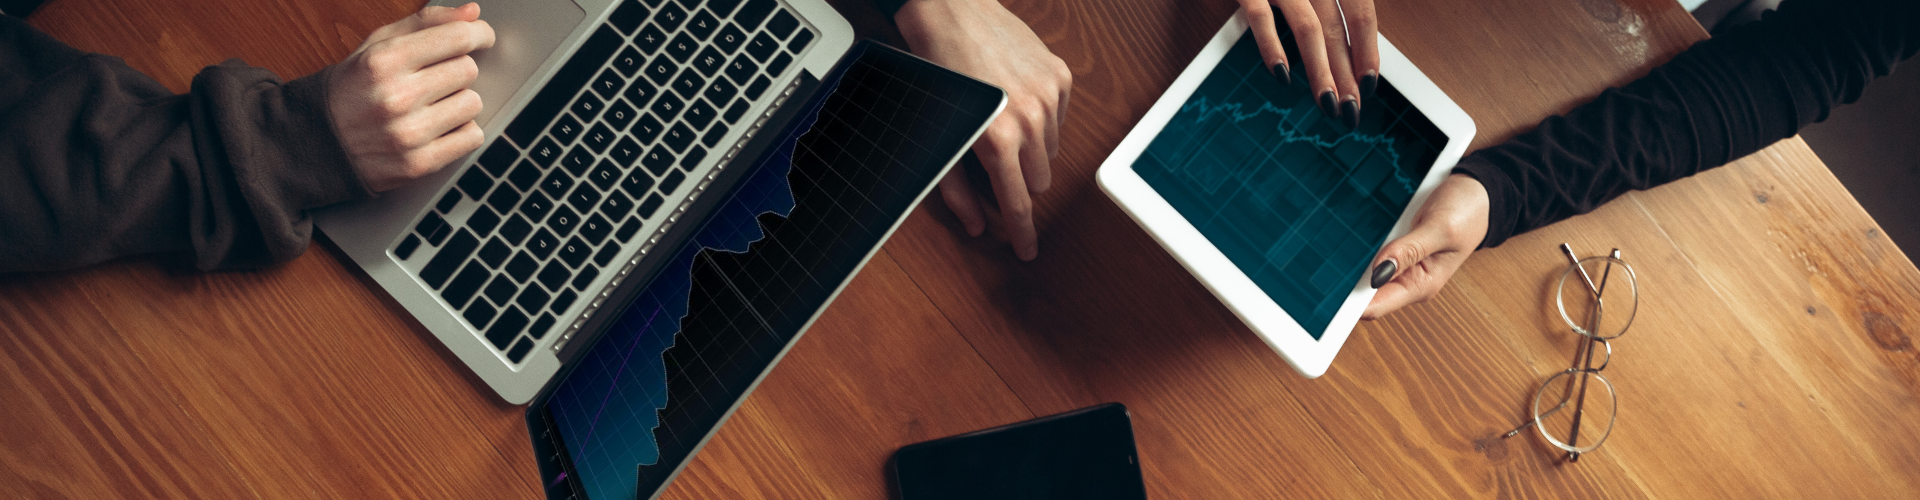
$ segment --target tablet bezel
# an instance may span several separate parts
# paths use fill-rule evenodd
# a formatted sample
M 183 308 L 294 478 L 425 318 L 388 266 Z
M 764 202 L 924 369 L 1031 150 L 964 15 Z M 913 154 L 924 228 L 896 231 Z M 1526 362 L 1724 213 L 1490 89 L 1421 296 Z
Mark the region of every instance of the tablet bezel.
M 1375 293 L 1364 272 L 1318 340 L 1309 333 L 1134 171 L 1135 161 L 1249 28 L 1242 13 L 1235 13 L 1097 170 L 1096 179 L 1102 190 L 1255 333 L 1307 379 L 1323 375 Z M 1408 233 L 1415 213 L 1461 157 L 1476 131 L 1473 120 L 1383 36 L 1378 36 L 1382 75 L 1447 138 L 1447 142 L 1384 242 Z

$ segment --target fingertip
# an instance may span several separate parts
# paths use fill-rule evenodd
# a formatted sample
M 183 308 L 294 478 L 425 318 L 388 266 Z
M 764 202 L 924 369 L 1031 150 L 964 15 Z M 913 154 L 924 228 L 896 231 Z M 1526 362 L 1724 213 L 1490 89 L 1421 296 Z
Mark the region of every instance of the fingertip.
M 1038 248 L 1037 241 L 1022 246 L 1016 250 L 1016 256 L 1023 261 L 1032 261 L 1037 258 Z

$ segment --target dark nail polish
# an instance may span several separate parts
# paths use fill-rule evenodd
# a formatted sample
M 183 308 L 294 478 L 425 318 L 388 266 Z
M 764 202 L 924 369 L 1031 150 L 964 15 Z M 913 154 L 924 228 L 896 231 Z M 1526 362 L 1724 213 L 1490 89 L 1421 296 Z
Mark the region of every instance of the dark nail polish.
M 1321 93 L 1319 100 L 1319 105 L 1328 118 L 1338 119 L 1340 116 L 1335 101 L 1335 97 L 1333 91 L 1329 90 Z
M 1359 105 L 1357 99 L 1351 97 L 1341 104 L 1341 116 L 1344 120 L 1347 126 L 1351 128 L 1356 128 L 1360 122 Z
M 1359 83 L 1362 97 L 1368 98 L 1373 97 L 1379 80 L 1378 73 L 1374 71 L 1370 71 L 1362 76 Z
M 1284 62 L 1280 62 L 1270 66 L 1268 68 L 1278 82 L 1279 81 L 1282 87 L 1291 87 L 1291 79 L 1290 70 Z
M 1393 278 L 1397 271 L 1397 265 L 1394 260 L 1389 259 L 1382 262 L 1375 267 L 1373 271 L 1370 283 L 1373 289 L 1377 289 L 1386 284 Z

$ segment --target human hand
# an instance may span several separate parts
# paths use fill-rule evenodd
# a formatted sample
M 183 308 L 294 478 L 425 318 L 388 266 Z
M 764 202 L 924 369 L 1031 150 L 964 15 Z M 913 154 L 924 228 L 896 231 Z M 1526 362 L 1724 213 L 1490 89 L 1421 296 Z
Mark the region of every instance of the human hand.
M 1054 55 L 1026 24 L 994 0 L 910 0 L 894 17 L 912 52 L 931 61 L 1001 87 L 1009 94 L 1006 109 L 985 131 L 973 148 L 990 179 L 1002 218 L 1002 227 L 1020 260 L 1033 260 L 1038 254 L 1037 236 L 1032 219 L 1033 195 L 1046 191 L 1050 184 L 1049 161 L 1058 150 L 1059 126 L 1065 114 L 1073 77 L 1064 62 Z M 955 168 L 939 183 L 943 199 L 972 236 L 979 236 L 985 229 L 985 203 L 971 188 L 963 171 Z
M 483 132 L 473 120 L 483 107 L 479 95 L 468 87 L 477 76 L 477 65 L 467 53 L 492 46 L 496 37 L 488 22 L 478 20 L 480 7 L 472 2 L 457 8 L 428 6 L 417 13 L 375 30 L 355 52 L 340 63 L 330 78 L 329 106 L 340 140 L 354 169 L 373 191 L 383 191 L 431 173 L 477 149 L 483 142 Z
M 1476 178 L 1462 174 L 1451 174 L 1433 193 L 1417 214 L 1409 233 L 1386 244 L 1373 259 L 1372 284 L 1378 290 L 1363 314 L 1363 319 L 1373 320 L 1410 304 L 1427 300 L 1436 295 L 1459 267 L 1484 239 L 1487 230 L 1490 204 L 1486 189 Z
M 1378 82 L 1380 62 L 1377 45 L 1377 18 L 1372 0 L 1239 0 L 1251 30 L 1270 71 L 1284 84 L 1291 84 L 1290 65 L 1277 30 L 1272 7 L 1278 7 L 1294 35 L 1310 87 L 1323 112 L 1330 117 L 1344 119 L 1349 126 L 1358 125 L 1361 96 L 1371 96 Z

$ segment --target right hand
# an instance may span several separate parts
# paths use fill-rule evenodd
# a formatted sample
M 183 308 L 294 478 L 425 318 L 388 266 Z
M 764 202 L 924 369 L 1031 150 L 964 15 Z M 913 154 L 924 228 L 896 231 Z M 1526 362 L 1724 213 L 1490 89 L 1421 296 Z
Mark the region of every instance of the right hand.
M 479 70 L 468 53 L 493 46 L 496 37 L 488 22 L 479 20 L 480 6 L 470 3 L 456 8 L 428 6 L 414 14 L 378 29 L 352 54 L 339 63 L 329 82 L 329 106 L 340 141 L 353 167 L 370 189 L 382 192 L 431 173 L 481 147 L 484 137 L 474 119 L 483 108 L 479 95 L 469 88 Z
M 1473 177 L 1463 174 L 1451 174 L 1435 190 L 1417 213 L 1410 232 L 1384 245 L 1374 258 L 1374 265 L 1367 270 L 1370 278 L 1388 262 L 1394 262 L 1395 271 L 1389 281 L 1376 287 L 1377 292 L 1362 314 L 1363 319 L 1372 320 L 1411 304 L 1425 301 L 1435 296 L 1485 238 L 1489 222 L 1490 198 L 1484 185 Z
M 1295 38 L 1312 94 L 1324 113 L 1329 117 L 1344 119 L 1349 126 L 1357 125 L 1362 96 L 1370 97 L 1378 81 L 1380 62 L 1377 45 L 1377 17 L 1371 0 L 1239 0 L 1256 42 L 1269 69 L 1284 82 L 1290 82 L 1289 72 L 1291 67 L 1278 34 L 1273 7 L 1278 7 Z

